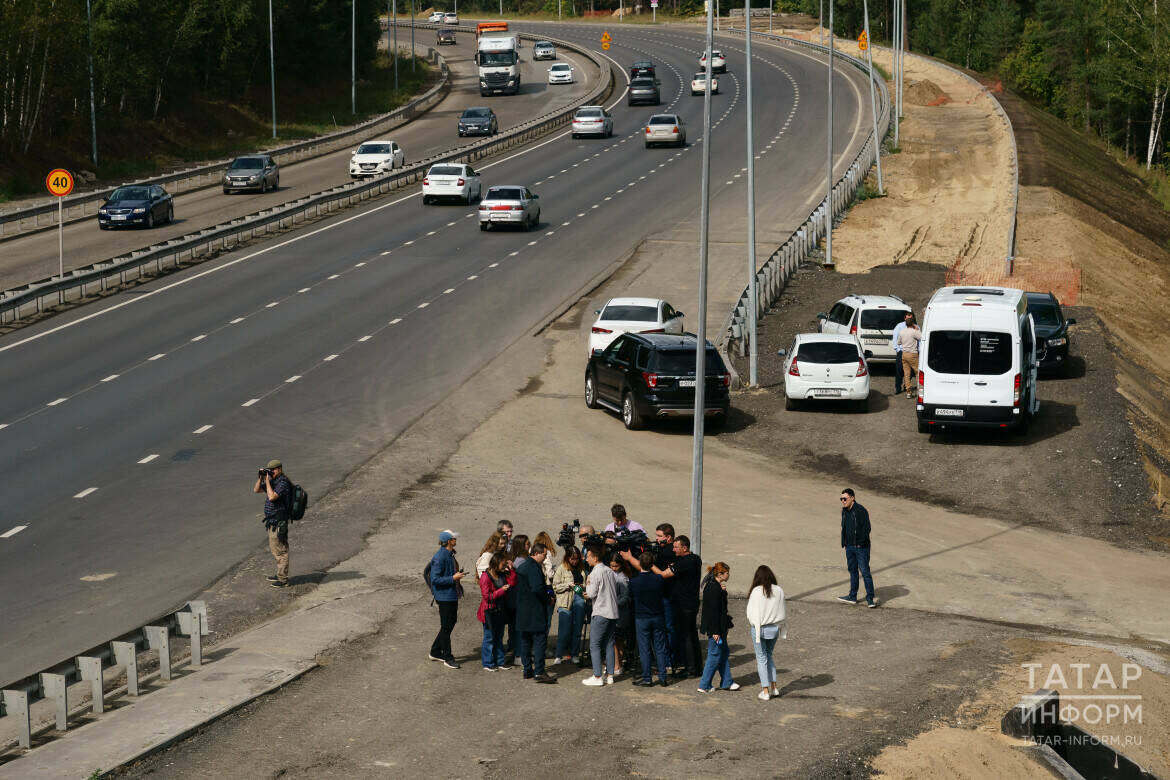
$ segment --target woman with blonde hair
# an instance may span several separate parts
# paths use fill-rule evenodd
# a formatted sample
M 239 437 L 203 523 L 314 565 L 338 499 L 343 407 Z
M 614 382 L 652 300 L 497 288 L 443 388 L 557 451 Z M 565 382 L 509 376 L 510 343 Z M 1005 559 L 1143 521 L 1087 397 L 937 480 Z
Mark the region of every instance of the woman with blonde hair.
M 760 565 L 755 573 L 749 595 L 746 611 L 755 652 L 758 672 L 762 691 L 757 697 L 764 701 L 779 695 L 773 653 L 778 638 L 787 638 L 786 611 L 783 591 L 780 587 L 774 574 L 768 566 Z
M 702 606 L 700 631 L 708 635 L 708 645 L 705 667 L 697 690 L 702 693 L 712 692 L 713 678 L 716 670 L 720 671 L 721 690 L 739 690 L 740 686 L 732 680 L 730 668 L 727 635 L 733 624 L 728 608 L 726 584 L 730 574 L 729 566 L 722 561 L 710 566 L 702 588 Z
M 492 533 L 486 541 L 476 562 L 476 570 L 477 578 L 482 578 L 483 574 L 488 570 L 491 558 L 496 552 L 504 552 L 508 538 L 498 530 Z
M 553 588 L 558 618 L 558 631 L 555 663 L 572 661 L 572 656 L 580 653 L 586 602 L 584 596 L 585 580 L 584 563 L 580 550 L 574 546 L 566 549 L 560 565 L 556 567 L 553 580 Z

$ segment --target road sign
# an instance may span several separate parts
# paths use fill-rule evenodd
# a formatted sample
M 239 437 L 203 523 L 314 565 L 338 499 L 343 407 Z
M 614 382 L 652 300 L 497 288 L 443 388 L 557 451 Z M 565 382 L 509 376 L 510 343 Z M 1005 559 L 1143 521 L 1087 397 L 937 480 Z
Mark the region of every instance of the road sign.
M 858 40 L 859 50 L 865 52 L 868 48 L 868 38 L 866 32 L 863 30 L 860 34 Z
M 612 38 L 608 32 L 609 31 L 604 31 L 601 40 L 602 44 L 608 44 L 612 42 Z
M 49 192 L 55 196 L 60 197 L 66 196 L 72 192 L 74 188 L 74 179 L 71 173 L 63 169 L 55 169 L 50 172 L 46 178 L 46 185 Z
M 659 4 L 658 0 L 651 0 L 650 4 L 651 8 L 656 8 L 660 5 Z
M 602 43 L 602 47 L 605 51 L 606 50 L 610 49 L 611 45 L 609 42 L 604 42 Z

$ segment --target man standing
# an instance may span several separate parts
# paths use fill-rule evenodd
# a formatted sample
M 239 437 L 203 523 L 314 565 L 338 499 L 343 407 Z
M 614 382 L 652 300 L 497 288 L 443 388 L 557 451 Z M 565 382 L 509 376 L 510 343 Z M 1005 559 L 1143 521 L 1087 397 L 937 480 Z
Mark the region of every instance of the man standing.
M 513 533 L 513 523 L 505 518 L 497 523 L 497 531 L 499 532 L 505 537 L 506 541 L 504 549 L 510 553 Z
M 673 548 L 675 531 L 674 526 L 666 522 L 656 526 L 654 551 L 655 555 L 654 565 L 661 571 L 667 570 L 676 559 Z M 674 580 L 664 579 L 663 584 L 663 610 L 666 638 L 666 654 L 668 665 L 671 660 L 671 654 L 675 639 L 675 633 L 673 611 L 670 601 Z
M 837 597 L 840 602 L 857 605 L 858 581 L 859 570 L 866 589 L 866 601 L 869 608 L 875 608 L 877 604 L 870 569 L 870 535 L 871 527 L 868 512 L 862 505 L 856 502 L 854 489 L 846 488 L 841 491 L 840 500 L 842 504 L 841 519 L 841 546 L 845 549 L 847 565 L 850 577 L 850 592 L 846 595 Z
M 430 661 L 440 661 L 449 668 L 454 669 L 460 668 L 454 657 L 451 646 L 451 635 L 457 621 L 458 600 L 462 594 L 461 580 L 465 574 L 459 567 L 454 554 L 458 536 L 453 530 L 443 530 L 439 536 L 439 548 L 433 556 L 430 566 L 430 587 L 439 609 L 440 629 L 433 642 L 429 654 Z
M 657 666 L 660 685 L 666 687 L 669 662 L 666 647 L 666 630 L 663 606 L 665 602 L 664 590 L 666 581 L 662 576 L 652 571 L 655 561 L 655 554 L 647 550 L 637 560 L 639 570 L 630 581 L 629 589 L 634 602 L 634 611 L 637 642 L 642 669 L 642 679 L 633 681 L 636 686 L 652 686 L 651 665 L 652 659 Z M 623 551 L 621 556 L 632 563 L 635 559 L 630 552 Z
M 894 373 L 895 383 L 895 394 L 900 394 L 903 390 L 903 380 L 902 349 L 899 343 L 899 336 L 902 330 L 906 328 L 908 322 L 913 318 L 913 314 L 907 310 L 904 316 L 903 321 L 898 323 L 893 330 L 891 340 L 891 344 L 895 353 Z
M 626 510 L 623 505 L 615 503 L 611 508 L 611 514 L 612 522 L 603 529 L 608 532 L 614 532 L 615 536 L 621 536 L 626 534 L 645 530 L 642 525 L 628 519 Z
M 615 665 L 615 630 L 619 614 L 616 576 L 613 570 L 602 562 L 603 550 L 600 545 L 591 545 L 586 550 L 586 562 L 590 570 L 588 577 L 585 596 L 592 602 L 592 614 L 589 630 L 590 651 L 594 675 L 581 681 L 588 686 L 600 686 L 613 683 L 613 676 Z
M 523 560 L 516 569 L 517 579 L 517 608 L 516 625 L 518 633 L 518 652 L 521 658 L 524 679 L 533 679 L 539 683 L 555 683 L 557 679 L 545 673 L 545 660 L 548 625 L 547 621 L 548 593 L 543 572 L 543 564 L 548 552 L 544 545 L 538 542 L 533 545 L 528 557 Z
M 698 636 L 697 621 L 700 603 L 701 558 L 690 551 L 689 537 L 681 535 L 674 538 L 673 551 L 676 559 L 665 570 L 656 566 L 652 569 L 670 582 L 670 603 L 674 621 L 675 643 L 671 650 L 672 661 L 675 666 L 674 675 L 680 679 L 689 676 L 699 677 L 702 673 L 702 659 Z
M 898 335 L 898 342 L 901 352 L 901 361 L 905 376 L 904 384 L 907 398 L 914 398 L 912 390 L 917 388 L 917 382 L 919 359 L 919 344 L 922 334 L 914 318 L 911 314 L 906 320 L 905 328 Z
M 281 588 L 289 585 L 289 556 L 288 527 L 290 508 L 292 497 L 292 484 L 284 473 L 281 460 L 269 460 L 265 469 L 261 469 L 254 487 L 254 493 L 265 493 L 266 497 L 264 505 L 264 524 L 267 530 L 270 551 L 276 561 L 277 569 L 275 575 L 267 575 L 270 586 Z

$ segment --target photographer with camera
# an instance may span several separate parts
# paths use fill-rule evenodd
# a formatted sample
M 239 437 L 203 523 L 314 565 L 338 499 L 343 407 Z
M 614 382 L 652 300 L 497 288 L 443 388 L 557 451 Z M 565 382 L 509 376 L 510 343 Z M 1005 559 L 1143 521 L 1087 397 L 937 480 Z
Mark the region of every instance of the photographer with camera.
M 284 588 L 288 586 L 289 572 L 289 552 L 288 531 L 292 497 L 292 484 L 283 471 L 282 462 L 275 459 L 269 461 L 266 467 L 259 470 L 253 493 L 265 493 L 264 514 L 263 522 L 268 534 L 270 551 L 276 561 L 277 569 L 275 575 L 268 575 L 267 579 L 272 587 Z
M 611 514 L 612 522 L 603 529 L 607 532 L 613 532 L 616 538 L 634 532 L 644 532 L 643 526 L 635 522 L 628 519 L 627 512 L 623 505 L 615 503 L 611 508 Z
M 653 565 L 662 571 L 668 570 L 676 559 L 673 547 L 674 543 L 675 529 L 670 523 L 663 523 L 656 526 L 654 547 L 650 550 L 654 555 Z M 674 580 L 663 579 L 663 616 L 666 635 L 666 656 L 669 663 L 671 659 L 676 635 L 674 623 L 673 611 L 670 600 Z
M 679 535 L 673 541 L 674 562 L 664 569 L 654 565 L 651 570 L 672 582 L 669 599 L 674 619 L 676 643 L 671 654 L 675 666 L 674 675 L 681 679 L 702 674 L 697 625 L 700 601 L 699 592 L 702 564 L 700 557 L 690 551 L 690 539 L 684 535 Z M 623 557 L 638 571 L 644 570 L 640 562 L 630 554 L 623 553 Z

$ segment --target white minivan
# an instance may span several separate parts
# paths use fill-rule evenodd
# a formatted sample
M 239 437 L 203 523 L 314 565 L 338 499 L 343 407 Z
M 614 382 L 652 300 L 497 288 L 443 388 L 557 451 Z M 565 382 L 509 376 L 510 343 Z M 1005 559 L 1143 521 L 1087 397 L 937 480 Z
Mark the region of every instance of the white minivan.
M 917 406 L 918 432 L 928 433 L 943 427 L 987 427 L 1010 428 L 1023 434 L 1040 405 L 1037 396 L 1038 359 L 1036 354 L 1034 325 L 1027 309 L 1027 298 L 1021 290 L 997 287 L 944 287 L 935 292 L 924 312 L 920 356 Z

